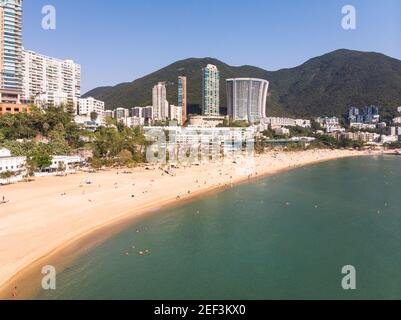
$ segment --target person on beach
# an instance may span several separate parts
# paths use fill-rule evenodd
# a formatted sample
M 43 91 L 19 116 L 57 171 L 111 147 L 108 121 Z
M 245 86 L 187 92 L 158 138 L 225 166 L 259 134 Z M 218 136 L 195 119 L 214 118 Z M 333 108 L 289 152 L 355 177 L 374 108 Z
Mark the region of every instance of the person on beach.
M 16 298 L 17 294 L 17 287 L 14 287 L 12 291 L 12 297 L 15 298 Z

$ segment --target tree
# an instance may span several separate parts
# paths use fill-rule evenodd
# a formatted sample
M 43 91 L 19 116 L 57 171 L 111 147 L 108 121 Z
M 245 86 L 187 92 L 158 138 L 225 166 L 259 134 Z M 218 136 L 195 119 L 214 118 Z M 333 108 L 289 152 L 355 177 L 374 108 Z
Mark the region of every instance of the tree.
M 66 164 L 65 166 L 64 162 L 60 161 L 58 164 L 57 170 L 60 175 L 62 175 L 66 170 Z
M 129 150 L 123 149 L 125 150 L 120 151 L 118 155 L 117 154 L 117 159 L 116 159 L 118 164 L 122 166 L 126 166 L 130 164 L 132 161 L 132 154 Z
M 322 128 L 320 124 L 321 123 L 319 123 L 315 120 L 313 119 L 311 122 L 311 129 L 315 132 L 321 130 L 322 130 Z
M 99 115 L 95 112 L 91 112 L 90 115 L 91 121 L 95 122 L 97 120 L 98 116 Z
M 27 158 L 25 168 L 26 166 L 26 173 L 24 177 L 26 178 L 26 181 L 28 181 L 30 177 L 32 177 L 34 176 L 36 171 L 37 171 L 37 165 L 35 161 L 31 158 Z
M 400 149 L 401 147 L 401 143 L 397 141 L 398 142 L 394 142 L 387 144 L 386 143 L 386 147 L 388 147 L 390 149 Z
M 102 159 L 95 157 L 93 157 L 88 160 L 88 161 L 93 169 L 100 169 L 102 168 L 104 163 L 103 163 Z
M 256 154 L 262 154 L 264 151 L 264 139 L 260 137 L 257 137 L 255 141 L 255 150 Z
M 29 160 L 33 162 L 33 163 L 36 167 L 37 168 L 42 170 L 51 166 L 52 163 L 51 158 L 49 154 L 36 151 L 30 158 Z
M 9 171 L 5 171 L 5 172 L 0 173 L 0 178 L 3 179 L 7 180 L 8 185 L 10 182 L 11 177 L 13 177 L 15 175 L 14 172 Z

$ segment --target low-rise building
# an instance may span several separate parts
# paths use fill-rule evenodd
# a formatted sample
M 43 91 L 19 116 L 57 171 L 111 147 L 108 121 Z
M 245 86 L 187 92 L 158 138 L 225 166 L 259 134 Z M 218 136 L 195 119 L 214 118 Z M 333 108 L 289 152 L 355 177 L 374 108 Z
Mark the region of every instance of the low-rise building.
M 25 170 L 26 157 L 13 157 L 11 154 L 10 150 L 3 148 L 1 149 L 0 150 L 0 173 L 9 172 L 11 172 L 16 175 L 19 174 Z
M 378 123 L 377 127 L 379 128 L 377 129 L 385 129 L 387 126 L 386 122 L 382 122 Z
M 42 175 L 53 174 L 61 171 L 65 173 L 74 173 L 75 171 L 75 167 L 77 167 L 83 165 L 84 161 L 80 156 L 74 155 L 76 156 L 54 155 L 56 156 L 51 156 L 51 162 L 52 162 L 50 166 L 44 169 L 39 173 L 34 175 L 40 176 Z
M 213 128 L 219 125 L 223 124 L 226 117 L 222 116 L 203 116 L 198 115 L 194 116 L 190 116 L 189 121 L 189 125 L 192 126 L 207 128 Z
M 397 124 L 401 124 L 401 117 L 397 117 L 393 119 L 393 124 L 396 125 Z
M 311 128 L 311 120 L 300 119 L 296 119 L 295 122 L 296 122 L 296 126 L 302 127 L 305 128 Z
M 96 119 L 92 119 L 90 115 L 78 115 L 74 117 L 74 122 L 78 124 L 84 125 L 86 129 L 93 130 L 94 132 L 97 128 L 97 127 L 105 125 L 105 117 L 103 116 L 97 116 Z
M 31 106 L 27 104 L 14 104 L 4 103 L 0 103 L 0 116 L 6 114 L 6 113 L 15 114 L 23 112 L 25 112 L 29 113 L 31 110 Z
M 282 135 L 282 136 L 286 135 L 290 135 L 290 130 L 288 128 L 282 127 L 276 127 L 278 128 L 274 128 L 274 132 L 278 135 Z
M 381 143 L 386 144 L 388 144 L 396 142 L 399 140 L 399 137 L 395 135 L 382 135 L 381 138 Z
M 315 122 L 321 125 L 321 126 L 326 132 L 327 133 L 341 132 L 345 132 L 345 128 L 341 127 L 339 118 L 337 117 L 317 117 L 319 118 L 315 118 Z
M 264 124 L 269 125 L 273 128 L 278 127 L 285 127 L 287 126 L 292 127 L 297 125 L 296 123 L 296 119 L 279 117 L 269 117 L 262 119 L 261 124 Z
M 350 126 L 352 128 L 354 128 L 358 130 L 374 129 L 376 128 L 376 124 L 372 124 L 358 123 L 351 123 Z
M 306 119 L 297 119 L 281 117 L 266 117 L 268 118 L 263 118 L 260 122 L 260 124 L 264 126 L 267 129 L 268 126 L 270 126 L 274 129 L 276 127 L 293 127 L 297 126 L 305 128 L 310 128 L 311 126 L 311 121 Z
M 344 132 L 339 134 L 340 138 L 341 137 L 355 141 L 371 142 L 375 142 L 379 141 L 380 137 L 380 135 L 375 133 L 365 132 Z
M 128 117 L 126 118 L 120 119 L 121 122 L 125 124 L 124 125 L 128 127 L 132 127 L 143 126 L 145 123 L 145 119 L 142 117 Z

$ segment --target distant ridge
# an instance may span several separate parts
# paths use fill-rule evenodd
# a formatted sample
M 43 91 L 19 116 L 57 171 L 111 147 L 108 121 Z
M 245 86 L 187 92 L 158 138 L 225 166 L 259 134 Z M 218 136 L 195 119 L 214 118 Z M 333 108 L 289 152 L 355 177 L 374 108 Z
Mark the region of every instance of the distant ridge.
M 270 95 L 268 103 L 268 115 L 286 115 L 307 117 L 322 115 L 344 115 L 349 105 L 361 106 L 367 104 L 375 104 L 381 106 L 384 117 L 392 117 L 395 113 L 394 107 L 401 105 L 401 61 L 379 53 L 341 49 L 312 59 L 297 67 L 272 72 L 256 67 L 247 65 L 236 67 L 230 66 L 223 62 L 213 58 L 192 58 L 178 61 L 162 69 L 129 83 L 123 83 L 113 87 L 99 87 L 88 92 L 83 96 L 92 96 L 106 102 L 106 108 L 142 106 L 151 104 L 151 89 L 159 81 L 166 81 L 167 87 L 168 101 L 172 104 L 177 104 L 177 76 L 182 75 L 188 76 L 188 97 L 189 111 L 193 113 L 200 112 L 201 94 L 201 68 L 210 63 L 216 65 L 221 73 L 221 104 L 224 110 L 226 103 L 225 79 L 235 77 L 252 77 L 270 80 Z

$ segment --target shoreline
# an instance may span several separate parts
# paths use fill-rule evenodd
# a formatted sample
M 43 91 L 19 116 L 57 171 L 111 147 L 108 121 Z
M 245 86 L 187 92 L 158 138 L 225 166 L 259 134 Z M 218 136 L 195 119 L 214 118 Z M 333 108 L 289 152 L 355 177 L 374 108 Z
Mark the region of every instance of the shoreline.
M 132 200 L 119 207 L 113 207 L 112 199 L 106 199 L 106 207 L 100 206 L 107 213 L 102 215 L 103 220 L 96 221 L 98 217 L 98 206 L 92 205 L 81 214 L 74 211 L 80 205 L 85 203 L 86 192 L 73 198 L 73 202 L 64 218 L 67 222 L 75 218 L 81 218 L 89 212 L 93 213 L 85 226 L 78 230 L 71 230 L 71 225 L 64 227 L 62 236 L 54 234 L 51 240 L 47 241 L 35 238 L 37 245 L 44 242 L 48 244 L 42 250 L 38 249 L 26 259 L 18 258 L 18 254 L 10 252 L 15 261 L 8 264 L 8 269 L 0 268 L 0 299 L 18 299 L 30 296 L 28 292 L 13 298 L 10 294 L 10 290 L 21 283 L 27 282 L 34 277 L 41 278 L 40 269 L 50 259 L 63 262 L 57 264 L 66 265 L 88 250 L 108 239 L 126 227 L 162 210 L 168 207 L 180 206 L 199 197 L 215 191 L 219 192 L 235 185 L 250 182 L 286 171 L 323 162 L 349 157 L 376 155 L 382 155 L 383 153 L 371 153 L 360 151 L 336 150 L 313 150 L 297 152 L 271 152 L 255 157 L 255 173 L 250 180 L 248 176 L 233 175 L 233 171 L 238 170 L 239 165 L 235 164 L 225 167 L 220 163 L 208 164 L 186 168 L 177 169 L 175 177 L 165 176 L 160 177 L 161 170 L 149 171 L 141 169 L 134 169 L 132 175 L 119 174 L 117 170 L 90 174 L 91 178 L 111 183 L 105 189 L 108 194 L 117 189 L 110 180 L 123 177 L 124 183 L 137 174 L 143 179 L 155 183 L 157 179 L 163 180 L 160 184 L 168 189 L 170 183 L 165 181 L 173 178 L 177 190 L 152 190 L 156 193 L 149 199 L 143 196 L 137 208 L 133 209 Z M 8 186 L 4 188 L 16 193 L 35 185 L 45 185 L 43 190 L 39 187 L 39 194 L 52 188 L 50 184 L 58 179 L 68 180 L 71 186 L 88 176 L 85 172 L 65 178 L 53 177 L 41 178 L 34 182 Z M 12 222 L 24 222 L 14 217 L 19 214 L 17 207 L 16 212 L 0 214 L 0 239 L 3 244 L 0 248 L 0 261 L 7 258 L 3 256 L 4 238 L 6 234 L 4 219 L 8 219 Z M 193 182 L 199 175 L 204 178 L 206 174 L 216 176 L 208 179 L 215 179 L 214 183 L 208 183 L 201 187 L 199 181 Z M 98 194 L 91 192 L 93 198 L 102 199 L 103 191 L 99 184 Z M 191 194 L 184 194 L 182 184 L 191 190 Z M 49 218 L 49 214 L 42 216 L 41 222 L 50 223 L 42 218 Z M 52 220 L 51 224 L 59 226 L 62 222 Z M 130 190 L 129 186 L 123 186 L 124 193 Z M 179 194 L 183 197 L 178 201 L 174 194 Z M 13 202 L 5 208 L 15 206 Z M 70 191 L 76 193 L 76 186 Z M 25 207 L 33 207 L 31 205 L 25 203 Z M 198 183 L 200 188 L 193 190 Z M 11 222 L 7 228 L 13 228 Z M 78 191 L 85 187 L 78 186 Z M 120 210 L 128 205 L 127 210 Z M 37 232 L 30 236 L 37 237 Z M 35 228 L 30 228 L 33 234 Z M 92 190 L 96 187 L 91 184 Z M 184 184 L 192 180 L 192 183 Z

